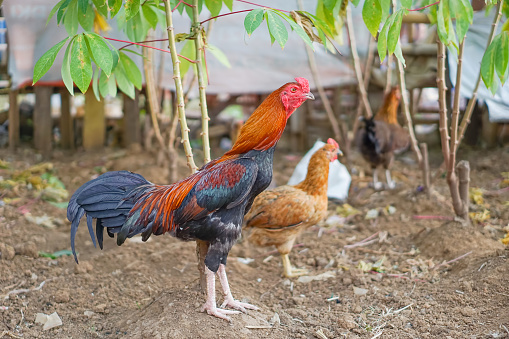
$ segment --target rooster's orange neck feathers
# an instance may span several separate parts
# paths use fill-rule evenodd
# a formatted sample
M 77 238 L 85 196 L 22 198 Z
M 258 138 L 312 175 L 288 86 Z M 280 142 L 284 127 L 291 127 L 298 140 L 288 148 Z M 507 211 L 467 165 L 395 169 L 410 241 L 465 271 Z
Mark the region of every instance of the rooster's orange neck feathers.
M 287 118 L 292 114 L 294 109 L 290 112 L 286 111 L 280 98 L 280 93 L 284 86 L 273 92 L 261 103 L 242 127 L 237 140 L 230 151 L 227 152 L 222 158 L 229 158 L 235 155 L 242 154 L 252 150 L 256 150 L 265 151 L 275 146 L 281 137 L 287 122 Z

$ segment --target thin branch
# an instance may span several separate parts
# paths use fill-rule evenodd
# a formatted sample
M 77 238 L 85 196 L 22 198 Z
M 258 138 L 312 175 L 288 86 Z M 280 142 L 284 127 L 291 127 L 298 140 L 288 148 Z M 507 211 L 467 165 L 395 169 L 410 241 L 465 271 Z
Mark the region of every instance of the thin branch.
M 193 173 L 197 171 L 197 167 L 194 161 L 189 138 L 189 130 L 186 119 L 183 95 L 182 83 L 180 75 L 180 61 L 176 52 L 175 39 L 172 14 L 170 4 L 170 0 L 163 0 L 165 6 L 167 25 L 167 31 L 173 66 L 173 76 L 175 84 L 177 107 L 181 129 L 182 137 L 182 141 L 187 160 L 187 164 L 191 171 Z
M 102 38 L 109 40 L 119 42 L 121 42 L 133 45 L 137 45 L 143 47 L 149 48 L 161 51 L 167 53 L 171 53 L 171 51 L 166 50 L 151 46 L 150 46 L 143 44 L 134 42 L 130 42 L 125 40 L 116 39 L 102 36 L 104 37 Z
M 236 0 L 236 1 L 252 5 L 265 8 L 277 10 L 283 12 L 290 13 L 289 11 L 278 9 L 270 7 L 269 7 L 254 3 L 243 0 Z
M 356 44 L 356 40 L 354 34 L 353 23 L 352 18 L 351 9 L 348 4 L 346 10 L 346 15 L 347 19 L 346 21 L 349 38 L 350 42 L 352 57 L 353 57 L 354 69 L 358 84 L 358 88 L 361 96 L 361 101 L 363 105 L 366 112 L 366 116 L 369 118 L 373 116 L 373 115 L 367 96 L 367 94 L 362 77 L 362 73 L 358 54 Z
M 479 70 L 479 74 L 473 91 L 472 96 L 469 101 L 465 112 L 459 129 L 458 140 L 456 147 L 456 150 L 462 142 L 467 127 L 470 122 L 471 117 L 473 110 L 475 104 L 477 99 L 477 93 L 481 80 L 481 70 Z M 487 48 L 492 42 L 502 15 L 502 10 L 503 0 L 499 0 L 497 7 L 497 13 L 494 18 L 491 30 L 486 47 Z
M 245 10 L 242 10 L 228 13 L 222 14 L 212 17 L 209 18 L 205 20 L 200 22 L 201 25 L 204 24 L 204 23 L 217 18 L 234 14 L 236 14 L 244 12 L 249 12 L 253 10 L 254 9 L 249 9 Z
M 211 159 L 210 154 L 210 146 L 208 128 L 210 119 L 208 115 L 206 96 L 206 84 L 202 66 L 202 53 L 204 53 L 204 38 L 202 32 L 202 27 L 199 23 L 198 0 L 193 0 L 194 7 L 193 8 L 193 29 L 196 35 L 195 41 L 196 59 L 196 71 L 198 79 L 198 83 L 200 103 L 202 128 L 201 134 L 202 138 L 204 157 L 204 164 L 208 163 Z
M 166 38 L 164 39 L 155 39 L 140 41 L 136 43 L 146 43 L 153 42 L 168 41 L 168 39 Z M 131 42 L 119 48 L 119 51 L 123 49 L 131 46 L 135 44 Z
M 408 9 L 408 11 L 420 11 L 427 8 L 432 6 L 437 5 L 441 2 L 439 1 L 437 1 L 433 3 L 419 8 L 413 9 Z
M 316 86 L 325 109 L 327 115 L 332 127 L 335 139 L 344 147 L 345 145 L 345 141 L 342 135 L 340 130 L 338 121 L 334 113 L 333 109 L 329 100 L 321 83 L 315 57 L 313 52 L 310 47 L 306 45 L 305 47 L 308 58 L 308 63 Z M 302 0 L 299 0 L 298 3 L 301 10 L 303 6 L 302 4 Z
M 165 147 L 164 141 L 160 131 L 159 123 L 157 117 L 160 113 L 159 103 L 157 99 L 157 92 L 155 84 L 154 75 L 153 62 L 152 64 L 153 54 L 153 50 L 149 48 L 143 48 L 144 64 L 144 69 L 146 85 L 146 90 L 147 98 L 150 110 L 150 114 L 151 120 L 156 138 L 161 148 L 164 149 Z M 151 34 L 149 29 L 147 37 Z
M 410 138 L 412 150 L 413 150 L 417 158 L 418 163 L 421 168 L 423 168 L 423 157 L 416 138 L 414 130 L 413 125 L 412 117 L 410 113 L 409 108 L 407 97 L 407 93 L 405 80 L 405 76 L 403 66 L 400 61 L 396 57 L 396 62 L 398 71 L 400 88 L 402 101 L 402 109 L 405 120 L 408 130 Z
M 450 159 L 449 138 L 448 131 L 447 116 L 446 93 L 447 90 L 445 82 L 445 45 L 438 39 L 437 43 L 438 45 L 438 64 L 437 85 L 439 93 L 439 111 L 440 115 L 439 124 L 440 136 L 441 134 L 442 151 L 445 163 L 447 168 L 449 168 L 448 164 Z
M 454 90 L 453 108 L 452 112 L 451 125 L 450 157 L 449 161 L 448 176 L 449 181 L 451 174 L 453 172 L 456 162 L 456 153 L 458 142 L 458 133 L 459 113 L 460 107 L 459 109 L 460 95 L 463 58 L 465 37 L 459 46 L 458 61 L 456 79 L 456 84 Z
M 193 5 L 187 3 L 182 0 L 180 0 L 178 4 L 172 9 L 172 13 L 173 12 L 177 9 L 180 4 L 182 4 L 186 5 L 190 7 L 193 7 Z

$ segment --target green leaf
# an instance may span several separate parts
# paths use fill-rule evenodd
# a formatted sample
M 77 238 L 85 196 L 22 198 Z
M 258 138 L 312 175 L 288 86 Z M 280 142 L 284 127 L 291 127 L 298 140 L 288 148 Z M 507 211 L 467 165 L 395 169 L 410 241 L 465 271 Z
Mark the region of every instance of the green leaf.
M 366 0 L 363 7 L 362 12 L 363 20 L 373 37 L 376 37 L 382 18 L 382 8 L 379 0 Z
M 88 6 L 88 0 L 78 0 L 78 8 L 81 13 L 81 14 L 85 14 L 87 12 Z
M 59 25 L 61 21 L 62 20 L 65 13 L 65 11 L 71 1 L 72 0 L 65 0 L 60 7 L 57 12 L 57 24 Z
M 314 47 L 312 41 L 302 27 L 295 22 L 291 17 L 284 13 L 277 11 L 276 13 L 282 17 L 285 21 L 289 23 L 292 29 L 293 30 L 299 35 L 304 42 L 310 46 L 313 51 L 314 51 Z
M 194 41 L 188 40 L 184 45 L 181 51 L 180 50 L 180 55 L 184 56 L 190 59 L 194 58 L 196 54 Z M 190 62 L 186 60 L 181 58 L 180 61 L 181 61 L 180 68 L 181 77 L 183 77 L 188 71 L 191 65 L 191 63 Z
M 259 8 L 261 9 L 256 9 L 249 12 L 246 16 L 244 22 L 244 26 L 248 35 L 251 35 L 259 26 L 262 22 L 264 17 L 264 9 Z
M 102 37 L 94 33 L 85 34 L 86 40 L 88 44 L 90 53 L 93 57 L 95 63 L 105 72 L 107 76 L 110 76 L 113 68 L 113 59 L 112 54 L 108 46 Z
M 92 69 L 90 57 L 85 41 L 85 36 L 81 34 L 76 37 L 71 50 L 71 64 L 70 62 L 71 70 L 71 75 L 72 79 L 82 93 L 86 92 L 90 84 L 92 77 Z
M 218 15 L 222 7 L 222 0 L 205 0 L 205 4 L 208 9 L 210 12 L 211 17 L 214 17 Z
M 361 0 L 351 0 L 351 3 L 355 6 L 353 7 L 357 7 L 360 1 Z
M 143 15 L 146 20 L 150 26 L 154 29 L 157 27 L 158 21 L 158 17 L 152 6 L 144 5 L 142 8 Z
M 115 75 L 113 74 L 108 78 L 104 72 L 101 72 L 101 74 L 99 80 L 99 89 L 100 93 L 104 98 L 108 95 L 115 97 L 117 93 L 117 86 L 115 80 Z
M 58 208 L 64 209 L 68 207 L 69 202 L 68 201 L 62 202 L 46 201 L 49 203 L 54 206 Z
M 52 9 L 49 14 L 46 22 L 46 26 L 47 26 L 49 22 L 56 12 L 60 7 L 65 0 L 60 0 Z
M 401 0 L 401 6 L 406 9 L 410 9 L 412 6 L 412 0 Z
M 231 11 L 233 10 L 233 0 L 224 0 L 224 2 L 228 9 Z
M 100 95 L 98 85 L 99 74 L 99 70 L 100 69 L 96 68 L 93 77 L 92 82 L 92 86 L 93 92 L 95 96 L 97 101 L 100 101 Z
M 68 35 L 72 36 L 76 34 L 78 29 L 78 5 L 77 0 L 72 0 L 67 9 L 64 19 L 64 26 L 68 34 Z
M 336 4 L 337 0 L 323 0 L 323 3 L 326 9 L 330 11 L 332 11 L 334 8 Z
M 283 49 L 288 39 L 288 33 L 280 17 L 276 13 L 271 10 L 266 12 L 267 18 L 267 23 L 269 31 L 273 38 L 278 42 L 282 49 Z
M 74 87 L 70 71 L 70 52 L 72 44 L 73 44 L 74 38 L 69 42 L 69 43 L 64 54 L 61 70 L 61 73 L 63 81 L 66 87 L 71 95 L 74 95 Z
M 33 85 L 50 69 L 54 62 L 56 57 L 60 50 L 68 39 L 67 37 L 55 45 L 42 55 L 42 56 L 36 63 L 34 67 L 33 76 Z
M 487 88 L 491 90 L 493 94 L 496 92 L 496 85 L 494 81 L 495 80 L 494 75 L 495 71 L 496 53 L 496 48 L 494 40 L 488 47 L 483 56 L 481 64 L 481 72 L 482 78 Z
M 469 1 L 462 0 L 458 1 L 450 1 L 449 4 L 450 16 L 456 19 L 456 30 L 459 42 L 463 40 L 469 28 L 470 24 L 472 24 L 473 16 L 473 10 L 471 5 Z
M 406 65 L 404 57 L 403 58 L 400 42 L 398 42 L 395 49 L 394 54 L 399 61 L 400 61 L 404 68 Z
M 139 12 L 141 3 L 140 4 L 140 0 L 126 0 L 124 5 L 126 16 L 126 20 L 130 20 L 132 18 Z
M 497 40 L 496 47 L 495 68 L 500 79 L 503 85 L 505 82 L 505 77 L 507 72 L 509 60 L 509 34 L 505 32 L 501 32 L 497 37 L 496 36 L 493 42 Z
M 399 40 L 401 28 L 403 14 L 403 10 L 401 10 L 394 14 L 393 13 L 394 19 L 390 28 L 389 29 L 387 37 L 387 41 L 388 51 L 389 55 L 393 54 L 396 48 L 396 46 Z
M 120 63 L 121 63 L 127 77 L 134 85 L 137 89 L 141 90 L 142 82 L 142 76 L 140 71 L 138 67 L 125 53 L 121 52 L 120 53 Z
M 228 68 L 231 68 L 231 65 L 226 55 L 218 48 L 217 47 L 210 44 L 207 45 L 207 50 L 210 51 L 219 62 Z
M 378 41 L 377 46 L 381 64 L 384 60 L 387 52 L 387 35 L 389 28 L 392 24 L 392 20 L 388 19 L 385 23 L 378 37 Z
M 106 18 L 107 18 L 108 13 L 108 9 L 107 0 L 92 0 L 93 3 L 95 7 L 100 14 Z
M 122 63 L 119 63 L 117 67 L 115 69 L 114 73 L 118 86 L 119 89 L 133 100 L 135 97 L 135 91 L 133 83 L 129 81 L 123 68 Z
M 79 23 L 85 31 L 93 31 L 93 27 L 95 14 L 92 6 L 90 5 L 87 10 L 86 13 L 82 14 L 83 13 L 78 13 L 78 21 Z
M 112 18 L 119 12 L 121 7 L 122 7 L 122 0 L 108 0 L 108 5 L 110 13 L 110 18 Z

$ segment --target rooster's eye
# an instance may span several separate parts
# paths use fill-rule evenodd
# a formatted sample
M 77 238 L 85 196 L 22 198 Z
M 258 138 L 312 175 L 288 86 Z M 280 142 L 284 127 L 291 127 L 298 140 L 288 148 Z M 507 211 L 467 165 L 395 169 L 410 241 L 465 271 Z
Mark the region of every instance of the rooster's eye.
M 295 88 L 291 88 L 291 92 L 293 93 L 296 92 L 297 89 L 294 87 Z

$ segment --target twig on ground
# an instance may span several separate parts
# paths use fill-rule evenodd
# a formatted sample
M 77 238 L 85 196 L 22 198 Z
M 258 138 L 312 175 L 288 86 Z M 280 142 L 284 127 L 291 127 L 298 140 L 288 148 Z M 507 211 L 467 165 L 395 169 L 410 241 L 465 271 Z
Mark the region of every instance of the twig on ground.
M 471 254 L 474 251 L 470 251 L 456 258 L 441 264 L 435 267 L 434 270 L 436 270 L 441 267 L 452 263 L 464 258 L 465 257 Z
M 23 339 L 23 337 L 13 333 L 11 331 L 7 331 L 5 330 L 0 333 L 0 338 L 4 337 L 6 335 L 12 338 L 19 339 Z
M 45 284 L 45 283 L 50 280 L 46 280 L 42 282 L 40 282 L 42 283 L 38 286 L 34 288 L 30 289 L 19 289 L 13 290 L 9 292 L 4 296 L 0 299 L 8 299 L 10 295 L 16 295 L 24 293 L 28 293 L 34 291 L 40 290 Z
M 454 217 L 447 216 L 443 216 L 425 215 L 414 215 L 413 218 L 414 219 L 434 220 L 444 220 L 453 221 L 454 219 Z
M 487 262 L 485 262 L 479 267 L 478 272 L 480 272 L 482 268 L 484 268 L 487 264 Z
M 345 245 L 344 248 L 352 248 L 360 246 L 364 246 L 368 244 L 365 242 L 367 242 L 377 236 L 380 232 L 377 232 L 367 238 L 364 239 L 356 243 L 349 245 Z M 372 241 L 368 243 L 372 243 L 374 241 Z M 377 240 L 376 238 L 375 241 Z

